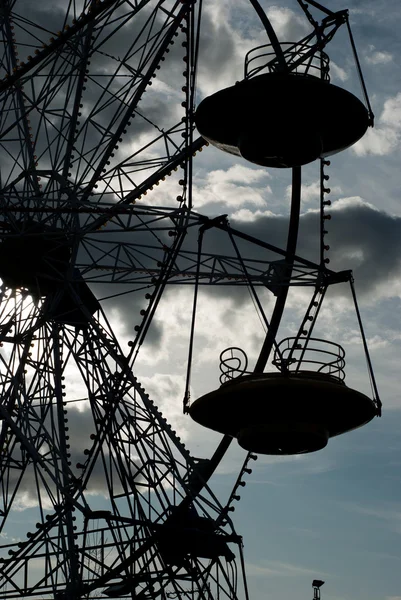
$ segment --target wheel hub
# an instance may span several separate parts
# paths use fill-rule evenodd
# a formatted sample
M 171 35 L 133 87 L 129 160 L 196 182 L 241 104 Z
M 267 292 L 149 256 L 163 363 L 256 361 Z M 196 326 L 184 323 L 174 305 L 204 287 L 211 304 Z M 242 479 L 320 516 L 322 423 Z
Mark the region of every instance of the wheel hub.
M 22 223 L 20 231 L 5 233 L 0 246 L 0 276 L 6 286 L 13 289 L 24 288 L 34 295 L 40 297 L 46 296 L 55 291 L 59 286 L 64 277 L 69 265 L 71 254 L 71 248 L 65 233 L 59 230 L 49 228 L 36 222 Z

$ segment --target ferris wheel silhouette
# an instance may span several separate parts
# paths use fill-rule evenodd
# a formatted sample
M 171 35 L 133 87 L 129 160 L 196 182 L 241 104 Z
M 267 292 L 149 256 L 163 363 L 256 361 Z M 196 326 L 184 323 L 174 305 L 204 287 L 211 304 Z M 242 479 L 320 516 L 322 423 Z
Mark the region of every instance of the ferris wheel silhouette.
M 227 599 L 248 598 L 241 537 L 236 532 L 230 516 L 256 453 L 293 454 L 322 449 L 330 437 L 362 425 L 380 413 L 380 404 L 350 273 L 329 270 L 326 237 L 329 155 L 346 148 L 361 137 L 373 120 L 364 84 L 365 105 L 353 95 L 329 83 L 329 56 L 322 50 L 342 24 L 349 28 L 346 10 L 334 14 L 316 2 L 308 2 L 326 15 L 318 24 L 303 1 L 297 1 L 312 25 L 312 33 L 298 43 L 280 44 L 258 2 L 250 0 L 265 28 L 270 42 L 246 55 L 244 80 L 196 104 L 196 81 L 202 23 L 202 2 L 163 0 L 72 0 L 51 19 L 15 2 L 3 2 L 1 13 L 2 43 L 0 82 L 1 105 L 0 334 L 0 533 L 0 591 L 2 598 L 158 598 Z M 287 248 L 283 249 L 232 228 L 225 216 L 212 219 L 193 211 L 194 156 L 209 143 L 258 165 L 293 169 L 292 202 Z M 210 459 L 194 458 L 135 376 L 135 363 L 168 285 L 190 284 L 194 291 L 184 407 L 194 420 L 224 435 Z M 245 352 L 237 347 L 237 358 L 222 353 L 224 381 L 219 389 L 192 401 L 190 391 L 199 288 L 201 284 L 247 286 L 268 331 L 256 365 L 249 371 Z M 344 384 L 345 356 L 340 344 L 311 336 L 329 285 L 341 282 L 350 283 L 373 388 L 372 399 Z M 320 258 L 315 264 L 296 255 L 296 244 L 300 209 L 302 164 L 320 160 Z M 101 290 L 113 284 L 115 298 L 129 289 L 142 297 L 143 304 L 127 352 L 123 350 L 105 310 Z M 221 504 L 208 483 L 234 437 L 248 451 L 229 497 Z M 296 336 L 278 342 L 276 336 L 291 285 L 309 285 L 313 294 Z M 228 257 L 203 250 L 203 239 L 212 228 L 229 238 L 233 250 Z M 162 206 L 145 202 L 167 180 L 175 198 Z M 275 260 L 245 256 L 238 244 L 238 239 L 275 254 Z M 16 541 L 10 537 L 14 509 L 30 509 Z M 267 319 L 257 289 L 267 289 L 277 298 L 271 318 Z M 198 250 L 186 245 L 187 233 L 199 231 Z M 302 402 L 278 403 L 277 397 L 302 398 Z M 272 350 L 275 372 L 264 372 Z M 275 122 L 263 118 L 267 101 Z M 319 98 L 318 109 L 310 110 L 310 98 Z M 267 390 L 275 402 L 266 403 Z

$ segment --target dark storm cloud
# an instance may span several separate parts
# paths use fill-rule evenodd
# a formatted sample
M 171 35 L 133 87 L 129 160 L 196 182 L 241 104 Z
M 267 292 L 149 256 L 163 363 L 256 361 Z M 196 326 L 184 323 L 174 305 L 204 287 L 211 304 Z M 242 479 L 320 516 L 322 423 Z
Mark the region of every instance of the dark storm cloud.
M 329 267 L 334 270 L 352 269 L 360 291 L 366 294 L 376 287 L 385 284 L 392 278 L 400 276 L 401 246 L 401 219 L 375 209 L 369 205 L 358 200 L 339 201 L 331 212 L 332 219 L 326 223 L 328 233 L 325 239 L 330 246 L 330 250 L 327 254 L 331 261 Z M 301 221 L 297 254 L 312 261 L 317 261 L 317 233 L 319 229 L 318 213 L 307 213 L 301 217 Z M 266 232 L 266 239 L 277 243 L 279 236 L 284 240 L 288 221 L 281 218 L 272 219 L 268 217 L 246 225 L 244 229 L 258 236 Z
M 401 276 L 400 268 L 401 262 L 401 218 L 375 209 L 370 205 L 354 200 L 343 204 L 339 201 L 336 208 L 332 211 L 332 219 L 327 225 L 328 233 L 327 238 L 330 248 L 328 254 L 331 258 L 330 268 L 337 270 L 352 269 L 360 291 L 366 294 L 379 287 L 385 285 L 392 280 Z M 304 233 L 300 241 L 300 251 L 311 254 L 311 240 L 307 234 L 312 228 L 316 222 L 316 216 L 309 214 L 303 218 Z M 391 297 L 391 289 L 387 294 Z

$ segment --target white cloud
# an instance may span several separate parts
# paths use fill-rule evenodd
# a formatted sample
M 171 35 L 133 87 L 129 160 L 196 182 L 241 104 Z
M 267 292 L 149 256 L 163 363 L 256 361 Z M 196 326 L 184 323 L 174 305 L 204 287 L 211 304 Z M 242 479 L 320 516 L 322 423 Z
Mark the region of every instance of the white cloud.
M 373 65 L 382 64 L 387 64 L 393 60 L 393 55 L 386 51 L 379 51 L 375 50 L 375 46 L 371 45 L 370 44 L 369 49 L 370 54 L 365 56 L 365 61 L 369 64 Z
M 235 28 L 230 22 L 231 18 L 232 3 L 225 0 L 218 3 L 210 3 L 206 6 L 202 16 L 203 26 L 201 32 L 199 65 L 197 74 L 198 100 L 219 90 L 232 85 L 238 80 L 243 79 L 244 57 L 248 50 L 263 43 L 260 39 L 247 39 L 242 32 Z
M 389 340 L 384 339 L 381 335 L 375 335 L 366 340 L 369 350 L 372 351 L 386 347 L 389 345 Z M 359 331 L 352 330 L 344 334 L 344 339 L 349 345 L 353 345 L 360 346 L 361 342 L 361 336 Z
M 259 210 L 253 211 L 246 209 L 241 209 L 232 214 L 232 218 L 239 221 L 248 222 L 252 222 L 257 220 L 261 217 L 272 217 L 277 216 L 273 212 L 268 210 L 264 211 Z
M 386 127 L 380 128 L 380 126 L 376 129 L 369 129 L 363 138 L 353 146 L 354 152 L 359 156 L 364 156 L 369 154 L 381 156 L 389 154 L 397 148 L 399 141 L 399 132 Z
M 346 71 L 341 67 L 332 61 L 330 63 L 330 74 L 332 75 L 332 79 L 336 80 L 336 79 L 342 82 L 345 82 L 349 77 L 349 75 L 347 71 Z
M 239 164 L 235 164 L 226 171 L 222 170 L 210 171 L 210 181 L 213 183 L 223 183 L 227 181 L 244 184 L 256 183 L 262 180 L 266 177 L 270 177 L 269 173 L 264 169 L 253 169 Z
M 365 8 L 350 8 L 349 11 L 351 15 L 367 15 L 371 17 L 374 17 L 376 13 L 374 9 L 372 9 L 364 7 Z
M 370 128 L 362 139 L 354 145 L 352 149 L 358 156 L 373 155 L 387 155 L 397 149 L 400 143 L 401 137 L 401 91 L 395 96 L 385 101 L 382 113 L 377 120 L 378 125 L 373 129 Z
M 318 180 L 307 184 L 303 184 L 301 190 L 301 194 L 302 202 L 307 203 L 318 201 L 320 197 L 320 183 Z M 337 195 L 342 193 L 342 190 L 340 186 L 330 186 L 331 194 Z M 287 200 L 291 198 L 292 185 L 288 185 L 286 189 L 286 194 Z
M 340 198 L 334 202 L 330 208 L 330 211 L 336 210 L 340 211 L 347 210 L 347 209 L 360 207 L 365 208 L 365 207 L 376 212 L 380 212 L 377 207 L 376 207 L 359 196 L 354 196 L 350 197 L 346 197 Z
M 401 92 L 394 97 L 389 99 L 385 102 L 383 111 L 381 115 L 380 120 L 384 125 L 389 126 L 396 127 L 398 130 L 401 129 Z
M 209 204 L 223 203 L 227 206 L 237 208 L 241 208 L 247 204 L 254 206 L 264 206 L 266 202 L 266 196 L 272 193 L 271 187 L 265 183 L 270 176 L 265 169 L 253 169 L 240 164 L 236 164 L 225 171 L 220 169 L 209 172 L 201 183 L 194 187 L 194 205 L 196 209 L 202 206 Z
M 307 22 L 303 17 L 299 16 L 290 9 L 285 7 L 276 6 L 274 5 L 267 9 L 267 15 L 280 41 L 285 42 L 291 42 L 295 40 L 300 39 L 307 33 L 309 32 L 309 27 Z

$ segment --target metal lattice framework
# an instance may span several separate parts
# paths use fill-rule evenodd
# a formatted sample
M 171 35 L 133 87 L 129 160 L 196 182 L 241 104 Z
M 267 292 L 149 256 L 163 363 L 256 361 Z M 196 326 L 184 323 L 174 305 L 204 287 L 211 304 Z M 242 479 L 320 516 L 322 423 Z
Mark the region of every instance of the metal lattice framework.
M 311 286 L 313 296 L 295 341 L 309 339 L 328 285 L 352 280 L 351 272 L 336 273 L 328 269 L 324 252 L 325 162 L 321 160 L 321 261 L 317 264 L 295 255 L 295 243 L 283 250 L 231 227 L 225 215 L 212 220 L 192 210 L 193 157 L 206 143 L 195 135 L 194 118 L 202 0 L 69 0 L 39 14 L 37 6 L 13 0 L 1 0 L 0 127 L 0 276 L 3 283 L 0 289 L 0 597 L 5 598 L 105 598 L 235 600 L 248 597 L 241 540 L 228 516 L 254 455 L 248 453 L 227 503 L 220 504 L 207 482 L 231 441 L 224 438 L 210 460 L 194 459 L 133 375 L 132 367 L 167 285 L 246 285 L 261 308 L 255 288 L 266 288 L 277 297 L 276 323 L 265 323 L 271 334 L 257 370 L 263 370 L 275 337 L 289 286 Z M 101 307 L 102 286 L 112 284 L 116 289 L 147 290 L 148 301 L 128 353 L 124 353 Z M 314 50 L 323 48 L 324 31 L 328 41 L 343 21 L 343 14 L 329 15 L 320 29 L 301 0 L 297 0 L 315 30 L 303 43 Z M 226 240 L 227 253 L 217 253 L 195 240 L 195 234 L 212 230 Z M 287 59 L 274 40 L 270 69 L 281 68 Z M 294 199 L 300 190 L 300 171 L 297 166 Z M 21 516 L 14 535 L 15 514 Z
M 124 590 L 146 597 L 199 596 L 236 597 L 235 555 L 229 546 L 241 544 L 223 508 L 207 488 L 199 494 L 203 482 L 197 478 L 197 466 L 182 443 L 127 367 L 127 362 L 104 317 L 97 314 L 83 331 L 47 321 L 45 303 L 35 304 L 23 294 L 11 295 L 4 293 L 1 316 L 9 322 L 8 333 L 3 338 L 1 378 L 2 399 L 1 464 L 1 483 L 2 497 L 1 526 L 4 531 L 18 502 L 34 507 L 38 523 L 29 523 L 30 530 L 21 542 L 3 544 L 2 571 L 2 595 L 5 599 L 62 593 L 60 597 L 102 597 L 101 588 L 110 596 L 125 595 Z M 78 404 L 85 424 L 79 435 L 69 429 L 69 417 L 74 416 L 74 404 Z M 66 385 L 72 378 L 88 392 L 88 400 L 77 401 Z M 191 536 L 195 537 L 197 552 L 193 552 Z M 75 428 L 80 415 L 75 409 Z
M 176 264 L 189 221 L 200 223 L 200 217 L 191 215 L 191 160 L 205 142 L 193 139 L 192 114 L 200 9 L 193 1 L 73 1 L 43 13 L 39 24 L 31 7 L 5 0 L 0 11 L 2 39 L 0 96 L 1 196 L 1 257 L 0 338 L 1 500 L 0 593 L 3 598 L 75 598 L 104 597 L 233 599 L 247 592 L 243 574 L 242 543 L 228 516 L 230 501 L 223 507 L 207 486 L 208 461 L 195 461 L 132 374 L 130 355 L 125 357 L 101 307 L 85 281 L 144 283 L 142 269 L 156 301 Z M 134 203 L 169 175 L 179 201 L 176 209 L 138 208 Z M 209 278 L 228 270 L 224 259 L 217 258 L 215 267 L 205 268 Z M 14 511 L 21 511 L 22 523 L 13 536 Z M 180 82 L 181 91 L 164 87 L 171 77 Z M 193 259 L 189 251 L 185 269 L 192 269 Z M 159 82 L 155 78 L 159 70 L 166 75 Z

